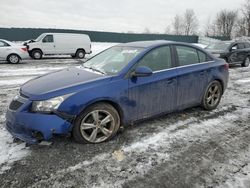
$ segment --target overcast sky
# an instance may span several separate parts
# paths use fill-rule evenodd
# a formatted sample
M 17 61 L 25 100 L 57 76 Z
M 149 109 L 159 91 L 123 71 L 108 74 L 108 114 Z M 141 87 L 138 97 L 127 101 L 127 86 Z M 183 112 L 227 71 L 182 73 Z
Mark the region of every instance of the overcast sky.
M 173 18 L 176 14 L 182 14 L 187 9 L 194 9 L 195 12 L 200 22 L 200 26 L 202 29 L 210 16 L 211 20 L 215 17 L 216 13 L 222 9 L 240 9 L 241 5 L 243 4 L 244 0 L 170 0 L 0 0 L 0 27 L 31 27 L 77 29 L 105 31 L 126 32 L 130 31 L 137 32 L 142 32 L 146 27 L 150 29 L 150 31 L 162 33 L 166 30 L 167 25 L 171 25 Z

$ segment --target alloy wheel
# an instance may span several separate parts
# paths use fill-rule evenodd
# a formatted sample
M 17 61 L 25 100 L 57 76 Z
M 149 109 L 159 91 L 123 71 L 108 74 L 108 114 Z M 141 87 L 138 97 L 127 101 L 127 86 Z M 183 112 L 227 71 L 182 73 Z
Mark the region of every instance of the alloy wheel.
M 213 107 L 217 105 L 220 100 L 221 95 L 221 91 L 217 83 L 213 83 L 209 88 L 206 96 L 206 101 L 207 105 L 210 105 L 208 106 Z
M 19 62 L 19 57 L 16 55 L 11 55 L 9 58 L 9 62 L 11 63 L 15 63 L 14 64 Z
M 97 143 L 102 142 L 108 139 L 112 135 L 115 130 L 115 121 L 113 116 L 108 111 L 102 110 L 93 110 L 85 116 L 81 122 L 80 129 L 82 136 L 89 142 L 93 143 Z

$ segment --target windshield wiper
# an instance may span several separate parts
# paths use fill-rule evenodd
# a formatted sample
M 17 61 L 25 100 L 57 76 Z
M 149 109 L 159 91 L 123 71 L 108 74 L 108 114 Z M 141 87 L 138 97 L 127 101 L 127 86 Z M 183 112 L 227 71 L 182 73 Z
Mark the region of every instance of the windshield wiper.
M 104 75 L 106 75 L 106 73 L 105 72 L 92 67 L 85 66 L 83 65 L 84 68 L 87 68 L 96 72 L 98 72 Z

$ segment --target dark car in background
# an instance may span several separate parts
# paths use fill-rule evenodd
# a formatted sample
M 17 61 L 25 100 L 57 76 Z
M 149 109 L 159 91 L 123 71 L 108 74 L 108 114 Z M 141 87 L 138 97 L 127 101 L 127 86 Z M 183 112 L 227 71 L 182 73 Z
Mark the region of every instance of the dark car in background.
M 224 42 L 219 42 L 208 45 L 205 49 L 216 57 L 218 57 L 224 59 L 227 63 L 232 64 L 241 64 L 242 67 L 246 67 L 249 66 L 250 62 L 250 42 L 242 42 L 226 41 L 222 41 Z

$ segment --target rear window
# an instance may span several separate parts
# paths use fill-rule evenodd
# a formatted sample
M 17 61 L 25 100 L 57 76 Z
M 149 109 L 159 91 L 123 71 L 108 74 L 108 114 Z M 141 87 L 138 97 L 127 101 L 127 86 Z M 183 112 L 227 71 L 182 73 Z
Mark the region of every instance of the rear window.
M 10 45 L 3 41 L 0 41 L 0 47 L 3 47 L 10 46 Z

